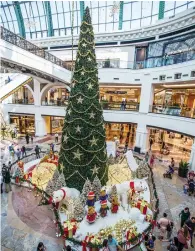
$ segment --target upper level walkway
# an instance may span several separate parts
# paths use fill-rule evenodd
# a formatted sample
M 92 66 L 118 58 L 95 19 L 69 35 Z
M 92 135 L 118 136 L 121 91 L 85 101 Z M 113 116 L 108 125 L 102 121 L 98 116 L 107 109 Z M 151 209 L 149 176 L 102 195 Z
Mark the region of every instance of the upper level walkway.
M 1 28 L 1 39 L 0 48 L 1 64 L 7 64 L 4 66 L 18 69 L 25 74 L 28 74 L 32 76 L 38 76 L 52 82 L 58 81 L 69 84 L 71 81 L 71 73 L 70 68 L 65 62 L 21 37 L 2 27 Z M 195 54 L 191 50 L 188 52 L 190 56 L 186 58 L 186 53 L 184 53 L 178 57 L 178 55 L 172 55 L 168 60 L 163 57 L 158 57 L 142 62 L 142 69 L 123 68 L 124 62 L 115 65 L 115 62 L 99 62 L 100 67 L 104 67 L 99 69 L 99 83 L 109 83 L 131 84 L 135 85 L 144 83 L 145 75 L 150 75 L 151 84 L 161 82 L 160 75 L 169 74 L 167 78 L 163 79 L 163 82 L 170 82 L 170 79 L 174 79 L 174 75 L 177 68 L 182 74 L 182 78 L 185 74 L 185 81 L 190 79 L 191 73 L 194 69 Z M 128 61 L 127 63 L 124 65 L 128 65 Z M 190 76 L 187 79 L 186 76 Z

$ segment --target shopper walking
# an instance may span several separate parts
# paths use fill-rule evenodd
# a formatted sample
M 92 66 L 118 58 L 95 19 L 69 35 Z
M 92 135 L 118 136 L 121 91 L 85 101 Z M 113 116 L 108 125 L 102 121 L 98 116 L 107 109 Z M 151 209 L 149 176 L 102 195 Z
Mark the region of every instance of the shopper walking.
M 104 239 L 102 246 L 102 251 L 109 251 L 108 244 L 108 240 L 106 239 Z
M 195 229 L 195 217 L 192 217 L 192 218 L 186 221 L 185 224 L 188 228 L 189 233 L 191 238 L 191 247 L 194 248 L 192 241 L 193 243 L 193 237 Z
M 189 232 L 187 227 L 185 227 L 187 226 L 183 227 L 179 230 L 177 234 L 178 242 L 178 251 L 182 251 L 185 246 L 186 248 L 188 244 L 187 243 L 187 242 L 190 238 Z
M 16 155 L 19 162 L 21 156 L 21 152 L 18 148 L 16 151 Z
M 40 149 L 38 145 L 36 145 L 35 150 L 36 158 L 39 159 L 40 157 Z
M 149 140 L 150 150 L 151 150 L 153 144 L 153 140 L 151 136 Z
M 25 137 L 26 139 L 26 144 L 29 144 L 29 137 L 28 132 Z
M 150 167 L 153 167 L 155 158 L 153 154 L 152 154 L 150 158 Z
M 179 217 L 181 217 L 181 226 L 182 228 L 184 224 L 189 218 L 190 220 L 190 212 L 188 207 L 185 208 L 185 209 L 180 212 Z
M 55 135 L 55 142 L 58 143 L 58 137 L 59 137 L 57 132 Z
M 170 222 L 167 218 L 167 214 L 165 213 L 164 213 L 162 218 L 160 218 L 160 220 L 158 222 L 158 226 L 160 230 L 160 232 L 159 239 L 161 240 L 165 239 L 165 238 L 167 235 L 167 230 L 168 230 L 170 226 Z
M 49 104 L 48 103 L 48 99 L 46 95 L 45 97 L 45 105 Z
M 52 142 L 50 146 L 52 152 L 54 153 L 54 144 Z
M 31 144 L 33 144 L 33 135 L 31 135 Z
M 3 193 L 3 176 L 1 172 L 0 176 L 0 180 L 1 188 L 1 193 Z
M 25 146 L 22 146 L 21 150 L 22 154 L 22 159 L 25 155 L 26 157 L 26 150 Z
M 37 249 L 37 251 L 46 251 L 46 248 L 42 242 L 39 242 Z
M 4 178 L 5 188 L 5 192 L 8 193 L 10 191 L 12 191 L 11 184 L 11 177 L 10 172 L 7 167 L 5 174 L 3 178 Z

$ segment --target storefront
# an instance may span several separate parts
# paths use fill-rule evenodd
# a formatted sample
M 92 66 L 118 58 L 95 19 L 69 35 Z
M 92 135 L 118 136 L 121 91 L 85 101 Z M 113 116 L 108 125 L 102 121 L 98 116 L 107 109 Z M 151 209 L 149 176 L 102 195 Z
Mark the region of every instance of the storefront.
M 103 101 L 121 103 L 122 101 L 126 101 L 128 103 L 139 103 L 140 101 L 140 96 L 141 90 L 138 86 L 137 88 L 129 86 L 128 88 L 122 87 L 100 87 L 100 100 Z
M 45 120 L 46 130 L 48 134 L 62 133 L 64 121 L 64 117 L 48 116 L 43 116 L 44 120 Z
M 16 127 L 19 134 L 21 134 L 21 136 L 23 136 L 27 133 L 31 135 L 34 135 L 35 133 L 35 119 L 34 115 L 27 114 L 25 115 L 14 114 L 10 114 L 10 124 L 11 124 Z
M 183 89 L 168 89 L 162 90 L 162 91 L 157 89 L 155 90 L 154 99 L 153 105 L 154 105 L 153 109 L 156 109 L 152 112 L 161 112 L 161 110 L 165 113 L 167 113 L 171 115 L 174 115 L 188 117 L 194 118 L 195 116 L 195 89 L 187 89 L 181 88 Z
M 51 88 L 47 91 L 46 91 L 45 95 L 42 96 L 42 105 L 53 105 L 62 106 L 66 106 L 69 98 L 70 93 L 69 92 L 66 88 L 54 87 L 52 88 Z
M 136 133 L 137 124 L 129 123 L 128 124 L 124 123 L 106 123 L 105 121 L 106 136 L 106 140 L 110 141 L 117 140 L 118 140 L 120 144 L 125 145 L 127 141 L 128 142 L 128 146 L 131 147 L 133 147 L 135 143 Z
M 162 155 L 167 156 L 173 157 L 177 160 L 179 161 L 182 159 L 186 161 L 189 161 L 191 150 L 193 143 L 193 137 L 192 137 L 175 132 L 169 131 L 167 130 L 148 127 L 150 137 L 153 139 L 152 150 L 153 151 L 157 153 L 161 153 Z M 161 148 L 163 147 L 164 149 Z

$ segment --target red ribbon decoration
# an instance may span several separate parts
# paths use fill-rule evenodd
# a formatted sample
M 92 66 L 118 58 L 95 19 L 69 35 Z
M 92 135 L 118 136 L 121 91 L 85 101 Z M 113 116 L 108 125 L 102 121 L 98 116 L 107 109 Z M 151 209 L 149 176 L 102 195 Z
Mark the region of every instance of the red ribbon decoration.
M 63 200 L 66 196 L 66 192 L 62 189 L 59 189 L 63 192 Z
M 82 241 L 82 251 L 87 251 L 87 245 L 86 241 Z

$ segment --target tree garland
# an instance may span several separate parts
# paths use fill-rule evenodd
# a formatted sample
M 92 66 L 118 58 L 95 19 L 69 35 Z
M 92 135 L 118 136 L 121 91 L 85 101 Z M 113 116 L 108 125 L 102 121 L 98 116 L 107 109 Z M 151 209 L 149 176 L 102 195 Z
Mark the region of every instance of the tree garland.
M 80 69 L 76 71 L 75 69 L 74 73 L 76 73 L 82 71 L 84 71 L 86 73 L 92 73 L 98 70 L 97 69 L 96 67 L 94 70 L 92 70 L 88 71 L 84 69 L 86 68 L 82 67 Z M 86 81 L 86 80 L 85 79 L 85 81 Z
M 94 82 L 95 83 L 96 83 L 95 79 L 94 81 L 92 77 L 90 77 L 88 78 L 87 79 L 83 81 L 79 81 L 75 79 L 73 79 L 73 82 L 77 82 L 79 84 L 80 83 L 84 83 L 89 81 L 89 80 Z
M 81 138 L 76 138 L 71 135 L 70 132 L 67 131 L 68 136 L 69 136 L 74 139 L 77 140 L 81 140 L 81 141 L 85 139 L 90 138 L 93 133 L 94 132 L 95 132 L 103 137 L 105 136 L 103 135 L 99 132 L 95 130 L 92 130 L 91 133 L 86 136 L 87 137 Z
M 64 152 L 63 155 L 66 160 L 70 165 L 80 167 L 86 167 L 84 166 L 88 165 L 96 158 L 102 163 L 106 163 L 107 162 L 107 158 L 104 160 L 100 160 L 97 156 L 96 154 L 89 162 L 82 165 L 73 164 L 69 161 L 67 159 L 65 156 Z
M 82 114 L 83 112 L 83 114 L 87 112 L 88 111 L 93 107 L 98 111 L 99 111 L 100 113 L 101 109 L 99 109 L 92 103 L 87 109 L 82 112 L 77 110 L 74 108 L 73 107 L 72 103 L 70 100 L 70 105 L 72 109 L 73 110 L 78 113 Z
M 105 146 L 104 144 L 101 148 L 100 148 L 97 150 L 87 150 L 81 146 L 81 145 L 77 143 L 77 144 L 70 148 L 64 148 L 62 145 L 62 149 L 66 151 L 72 150 L 77 147 L 80 147 L 83 151 L 91 153 L 93 153 L 101 151 Z
M 95 127 L 98 125 L 100 125 L 104 123 L 102 122 L 101 122 L 97 124 L 95 124 L 95 125 L 89 122 L 87 122 L 83 119 L 81 118 L 77 118 L 71 121 L 66 121 L 67 124 L 71 123 L 70 124 L 77 120 L 81 120 L 87 124 L 88 124 Z
M 71 98 L 72 98 L 76 97 L 80 95 L 88 99 L 93 99 L 100 94 L 99 93 L 98 91 L 94 96 L 91 97 L 87 96 L 80 92 L 77 93 L 77 94 L 69 96 Z
M 90 54 L 92 58 L 96 59 L 95 58 L 95 56 L 90 52 L 92 51 L 89 51 L 85 54 L 81 54 L 79 50 L 78 53 L 81 57 L 86 57 Z

